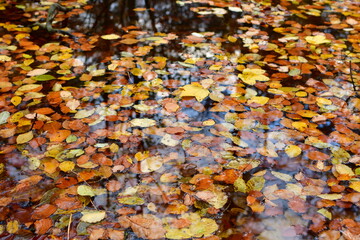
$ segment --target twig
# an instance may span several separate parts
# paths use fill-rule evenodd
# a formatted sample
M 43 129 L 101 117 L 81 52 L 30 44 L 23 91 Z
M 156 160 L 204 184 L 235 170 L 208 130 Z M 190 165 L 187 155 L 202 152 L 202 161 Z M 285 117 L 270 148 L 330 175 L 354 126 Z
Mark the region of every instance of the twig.
M 70 230 L 72 219 L 72 214 L 70 214 L 69 222 L 67 232 L 67 239 L 70 240 Z

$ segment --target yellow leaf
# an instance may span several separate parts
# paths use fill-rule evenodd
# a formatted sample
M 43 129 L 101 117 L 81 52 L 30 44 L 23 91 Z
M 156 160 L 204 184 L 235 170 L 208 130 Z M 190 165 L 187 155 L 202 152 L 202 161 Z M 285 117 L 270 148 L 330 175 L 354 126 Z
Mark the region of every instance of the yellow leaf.
M 146 158 L 145 160 L 141 161 L 140 166 L 140 168 L 143 173 L 147 173 L 155 171 L 161 168 L 163 164 L 163 162 L 160 156 L 154 156 L 152 157 Z
M 308 43 L 312 44 L 317 45 L 325 43 L 330 43 L 331 41 L 327 39 L 326 38 L 324 35 L 317 35 L 315 36 L 309 36 L 305 37 L 305 39 Z
M 33 133 L 34 132 L 30 131 L 29 132 L 18 135 L 16 139 L 16 143 L 18 144 L 22 144 L 27 142 L 31 140 L 32 138 L 33 140 Z
M 307 125 L 305 122 L 292 122 L 292 126 L 296 129 L 302 132 L 302 131 L 306 130 L 308 126 Z
M 133 68 L 132 70 L 131 68 L 131 73 L 134 75 L 139 77 L 142 76 L 142 75 L 144 71 L 138 68 Z
M 340 194 L 321 194 L 317 195 L 317 196 L 323 199 L 330 200 L 337 200 L 342 198 L 342 195 Z
M 126 197 L 120 198 L 118 199 L 119 203 L 129 205 L 141 205 L 145 203 L 144 199 L 139 197 L 133 196 L 128 196 L 130 197 Z
M 228 38 L 227 39 L 231 42 L 233 43 L 237 41 L 237 38 L 236 38 L 232 36 L 228 36 Z
M 4 62 L 11 61 L 11 57 L 4 55 L 0 55 L 0 62 Z
M 246 185 L 247 185 L 247 191 L 261 191 L 265 184 L 265 180 L 263 176 L 257 176 L 253 177 L 248 181 Z
M 327 218 L 331 220 L 332 219 L 332 215 L 331 212 L 330 212 L 324 208 L 322 208 L 317 211 L 317 212 L 321 214 Z
M 60 170 L 65 171 L 63 172 L 68 172 L 73 170 L 75 166 L 75 163 L 71 161 L 63 161 L 65 162 L 61 162 L 59 165 Z
M 89 223 L 94 223 L 98 222 L 102 220 L 106 217 L 106 212 L 104 211 L 85 211 L 81 212 L 83 215 L 80 220 L 81 221 Z
M 241 78 L 242 81 L 250 85 L 254 85 L 256 82 L 257 81 L 269 81 L 269 79 L 267 76 L 263 75 L 265 72 L 265 70 L 259 69 L 251 69 L 247 68 L 243 70 L 242 74 L 239 74 L 238 77 Z
M 297 113 L 295 114 L 297 114 L 303 117 L 310 118 L 314 117 L 315 116 L 319 114 L 315 112 L 310 110 L 299 110 L 295 112 Z
M 74 118 L 79 119 L 86 118 L 90 116 L 95 113 L 95 109 L 92 109 L 88 110 L 83 110 L 79 111 L 75 114 Z
M 202 125 L 203 123 L 203 126 L 211 126 L 215 124 L 215 121 L 212 119 L 207 120 L 203 121 Z
M 107 35 L 102 35 L 101 38 L 107 40 L 113 40 L 118 39 L 121 37 L 119 35 L 115 34 L 109 34 Z
M 212 70 L 217 71 L 221 69 L 223 67 L 220 65 L 213 65 L 209 67 L 209 70 Z
M 156 121 L 152 119 L 146 118 L 136 118 L 138 119 L 134 119 L 130 121 L 131 125 L 134 127 L 145 127 L 143 128 L 154 126 L 156 123 Z
M 336 172 L 341 175 L 343 175 L 354 176 L 355 174 L 351 168 L 346 165 L 342 164 L 336 164 L 335 167 Z
M 29 76 L 36 76 L 45 74 L 50 71 L 46 69 L 35 69 L 30 71 L 26 74 Z
M 265 105 L 269 100 L 269 98 L 268 97 L 260 96 L 253 96 L 252 98 L 248 100 L 248 102 L 249 104 L 254 103 L 261 105 Z
M 166 234 L 166 238 L 171 239 L 190 239 L 192 236 L 190 230 L 191 229 L 185 228 L 180 229 L 172 228 L 170 229 L 168 229 Z
M 324 98 L 320 97 L 319 96 L 316 100 L 317 104 L 320 105 L 331 105 L 332 103 L 333 102 L 329 99 Z
M 295 145 L 288 145 L 285 149 L 285 153 L 291 158 L 296 157 L 301 154 L 302 151 L 301 148 Z
M 80 185 L 79 187 L 78 185 L 77 192 L 78 194 L 82 196 L 95 196 L 95 194 L 92 188 L 92 187 L 85 185 Z
M 182 87 L 182 90 L 180 94 L 180 97 L 185 97 L 189 96 L 194 97 L 200 102 L 204 100 L 209 94 L 209 92 L 208 90 L 203 88 L 200 84 L 190 84 Z
M 294 178 L 290 175 L 279 172 L 271 171 L 271 174 L 280 179 L 286 182 L 288 182 L 292 180 Z
M 21 103 L 22 99 L 22 98 L 18 96 L 15 96 L 11 98 L 11 103 L 15 106 L 19 105 Z
M 12 220 L 14 221 L 9 221 L 6 226 L 6 229 L 8 233 L 12 234 L 16 233 L 19 229 L 19 222 L 16 220 Z
M 351 182 L 349 186 L 351 188 L 358 192 L 360 192 L 360 181 L 355 181 L 357 182 Z
M 161 144 L 162 143 L 165 145 L 173 147 L 179 144 L 180 143 L 179 140 L 177 140 L 171 137 L 173 136 L 169 134 L 165 134 L 161 140 Z

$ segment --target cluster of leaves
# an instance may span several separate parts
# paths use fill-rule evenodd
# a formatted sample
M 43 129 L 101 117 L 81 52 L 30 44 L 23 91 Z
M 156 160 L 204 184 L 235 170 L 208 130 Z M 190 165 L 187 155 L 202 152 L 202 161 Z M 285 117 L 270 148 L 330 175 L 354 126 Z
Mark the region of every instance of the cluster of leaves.
M 171 33 L 151 33 L 134 26 L 123 27 L 124 32 L 89 36 L 75 32 L 76 39 L 57 35 L 48 43 L 36 44 L 37 26 L 20 26 L 11 22 L 1 23 L 0 54 L 1 67 L 0 88 L 0 135 L 2 139 L 0 171 L 0 237 L 11 234 L 23 236 L 46 235 L 55 238 L 125 239 L 128 233 L 146 239 L 199 239 L 214 240 L 231 237 L 235 239 L 279 239 L 294 238 L 311 234 L 328 239 L 355 239 L 360 233 L 360 226 L 351 210 L 358 211 L 360 196 L 360 151 L 359 118 L 360 101 L 353 86 L 360 82 L 357 75 L 360 49 L 358 7 L 351 1 L 315 1 L 314 5 L 298 4 L 302 1 L 282 1 L 274 7 L 270 1 L 203 1 L 200 7 L 192 1 L 179 1 L 178 5 L 194 4 L 191 10 L 203 17 L 214 14 L 220 17 L 230 12 L 238 15 L 239 30 L 224 37 L 215 32 Z M 121 53 L 119 57 L 105 56 L 98 64 L 87 66 L 82 59 L 84 52 L 93 53 L 94 48 L 107 44 Z M 172 43 L 181 44 L 183 50 L 177 62 L 157 54 L 157 50 Z M 23 13 L 29 22 L 39 21 L 46 12 L 47 6 Z M 60 21 L 91 8 L 83 1 L 78 1 L 80 7 L 56 18 Z M 299 23 L 301 19 L 317 19 L 321 17 L 327 20 L 321 25 Z M 0 10 L 12 9 L 12 4 L 2 4 Z M 75 5 L 72 0 L 66 6 Z

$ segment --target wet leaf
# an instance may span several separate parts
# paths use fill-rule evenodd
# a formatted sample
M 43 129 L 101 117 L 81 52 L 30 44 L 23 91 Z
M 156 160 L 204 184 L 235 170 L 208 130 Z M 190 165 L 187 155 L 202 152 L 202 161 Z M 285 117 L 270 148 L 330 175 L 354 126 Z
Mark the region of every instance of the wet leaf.
M 113 40 L 118 39 L 121 37 L 119 35 L 115 34 L 109 34 L 107 35 L 102 35 L 101 38 L 107 40 Z
M 353 189 L 358 192 L 360 192 L 360 181 L 355 181 L 357 182 L 351 182 L 349 185 L 349 187 Z
M 165 237 L 165 233 L 166 233 L 165 229 L 163 227 L 162 221 L 157 217 L 153 215 L 147 214 L 144 214 L 140 215 L 136 215 L 128 217 L 120 217 L 119 220 L 120 224 L 126 227 L 131 227 L 134 232 L 137 236 L 141 238 L 152 239 L 159 239 Z
M 292 181 L 293 179 L 294 178 L 290 175 L 279 172 L 273 171 L 271 171 L 271 174 L 280 179 L 286 182 Z
M 250 85 L 254 85 L 256 82 L 257 81 L 269 81 L 269 79 L 268 77 L 263 74 L 265 74 L 265 70 L 259 69 L 251 69 L 247 68 L 243 70 L 242 74 L 239 74 L 238 77 L 244 82 Z
M 46 74 L 44 75 L 37 75 L 33 77 L 34 80 L 39 81 L 47 81 L 55 79 L 56 78 L 51 75 L 46 75 Z
M 202 101 L 208 96 L 210 92 L 206 89 L 204 89 L 201 85 L 197 84 L 190 84 L 182 87 L 182 90 L 180 94 L 180 97 L 195 97 L 197 101 L 201 102 Z
M 138 119 L 134 119 L 130 121 L 131 125 L 134 127 L 144 127 L 142 128 L 150 127 L 156 125 L 156 121 L 152 119 L 146 118 L 136 118 Z
M 80 221 L 86 222 L 89 223 L 94 223 L 99 222 L 105 218 L 106 216 L 106 212 L 104 211 L 82 211 L 82 218 L 81 216 Z
M 10 117 L 10 113 L 8 111 L 4 111 L 0 113 L 0 125 L 6 123 L 8 118 Z
M 95 113 L 95 109 L 91 109 L 89 110 L 81 110 L 76 113 L 74 117 L 74 118 L 79 119 L 87 118 L 88 117 L 94 114 Z
M 33 140 L 34 135 L 33 137 L 33 133 L 34 132 L 30 131 L 29 132 L 18 135 L 16 139 L 16 143 L 19 144 L 23 144 L 30 141 L 32 138 Z
M 117 200 L 122 204 L 131 205 L 143 205 L 145 203 L 144 199 L 139 197 L 134 196 L 130 196 L 128 197 L 122 197 Z
M 302 151 L 301 148 L 295 145 L 288 145 L 285 149 L 286 154 L 291 158 L 296 157 L 300 155 Z
M 78 185 L 77 192 L 78 194 L 82 196 L 95 196 L 95 194 L 92 188 L 93 187 L 91 187 L 87 185 L 80 185 L 79 187 Z
M 308 43 L 316 45 L 327 43 L 330 43 L 331 41 L 327 39 L 326 38 L 324 35 L 318 35 L 314 36 L 309 36 L 305 37 L 305 39 Z

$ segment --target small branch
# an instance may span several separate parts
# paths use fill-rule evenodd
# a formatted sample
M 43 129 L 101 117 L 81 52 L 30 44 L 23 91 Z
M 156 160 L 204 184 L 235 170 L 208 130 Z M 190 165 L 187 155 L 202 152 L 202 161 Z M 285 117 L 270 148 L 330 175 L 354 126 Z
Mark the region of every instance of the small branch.
M 70 240 L 70 231 L 72 219 L 72 214 L 70 214 L 69 223 L 68 224 L 67 235 L 67 239 Z
M 58 29 L 54 29 L 52 26 L 53 21 L 57 14 L 58 14 L 59 10 L 65 12 L 67 12 L 71 10 L 57 3 L 55 3 L 51 5 L 48 11 L 48 16 L 47 16 L 45 28 L 48 32 L 53 33 L 55 32 L 70 36 L 70 37 L 75 38 L 75 36 L 68 32 L 63 30 Z

